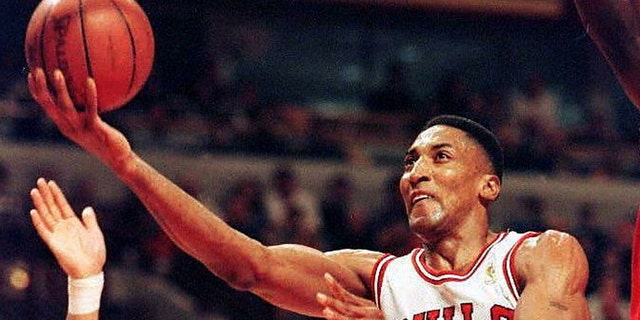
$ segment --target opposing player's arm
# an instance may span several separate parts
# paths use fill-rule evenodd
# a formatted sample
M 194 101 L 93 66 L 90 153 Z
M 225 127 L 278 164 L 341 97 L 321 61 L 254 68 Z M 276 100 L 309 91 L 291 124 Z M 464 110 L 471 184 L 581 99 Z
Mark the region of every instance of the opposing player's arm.
M 583 250 L 575 238 L 565 233 L 554 231 L 548 231 L 537 237 L 526 240 L 515 255 L 515 268 L 524 288 L 515 311 L 515 320 L 536 320 L 551 319 L 574 320 L 587 320 L 591 319 L 585 295 L 585 290 L 588 278 L 588 263 Z
M 574 0 L 577 9 L 584 27 L 586 31 L 609 63 L 625 92 L 633 103 L 640 109 L 640 15 L 636 9 L 640 9 L 637 0 L 626 1 L 616 0 Z
M 56 71 L 53 86 L 58 94 L 54 97 L 50 94 L 43 72 L 37 69 L 29 77 L 29 86 L 31 93 L 62 133 L 104 163 L 136 194 L 168 236 L 183 250 L 204 264 L 214 273 L 236 289 L 251 291 L 277 306 L 309 315 L 321 316 L 322 308 L 315 298 L 318 291 L 328 293 L 323 274 L 329 272 L 349 290 L 358 295 L 366 295 L 367 278 L 374 263 L 373 257 L 351 254 L 327 255 L 314 249 L 297 245 L 284 245 L 268 247 L 230 227 L 216 215 L 160 173 L 135 153 L 122 133 L 102 121 L 98 115 L 95 82 L 87 80 L 87 112 L 78 112 L 69 97 L 62 74 Z M 353 269 L 365 265 L 365 271 Z

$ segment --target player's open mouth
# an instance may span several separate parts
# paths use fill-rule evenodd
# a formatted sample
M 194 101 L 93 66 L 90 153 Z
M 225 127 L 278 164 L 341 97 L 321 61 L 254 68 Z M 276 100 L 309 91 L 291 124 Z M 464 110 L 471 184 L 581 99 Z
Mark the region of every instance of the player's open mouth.
M 412 199 L 412 204 L 415 204 L 420 201 L 427 199 L 431 199 L 432 197 L 428 195 L 418 195 Z

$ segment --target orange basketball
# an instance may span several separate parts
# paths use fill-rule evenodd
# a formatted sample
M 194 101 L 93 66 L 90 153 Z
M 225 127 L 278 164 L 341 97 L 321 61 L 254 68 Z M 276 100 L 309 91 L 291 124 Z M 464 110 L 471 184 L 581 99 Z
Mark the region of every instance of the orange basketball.
M 147 15 L 135 0 L 42 0 L 33 13 L 27 28 L 25 43 L 25 52 L 27 63 L 30 69 L 42 67 L 51 83 L 54 69 L 59 69 L 63 72 L 71 98 L 77 107 L 82 110 L 85 104 L 85 84 L 88 77 L 94 78 L 97 87 L 99 111 L 104 112 L 121 107 L 131 100 L 143 87 L 152 69 L 155 48 L 153 32 Z

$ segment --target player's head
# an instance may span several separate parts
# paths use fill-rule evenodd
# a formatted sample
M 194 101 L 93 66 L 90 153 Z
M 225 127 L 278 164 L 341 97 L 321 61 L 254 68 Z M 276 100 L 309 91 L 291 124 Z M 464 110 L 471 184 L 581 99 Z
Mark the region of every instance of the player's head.
M 470 119 L 454 115 L 442 115 L 433 118 L 429 121 L 428 121 L 423 130 L 430 128 L 437 125 L 442 125 L 456 128 L 463 131 L 480 145 L 485 152 L 494 174 L 502 181 L 504 166 L 504 157 L 502 148 L 497 138 L 490 130 L 478 123 Z
M 425 128 L 417 137 L 407 151 L 404 158 L 404 170 L 399 182 L 399 186 L 406 210 L 410 227 L 423 241 L 428 242 L 442 236 L 456 226 L 485 225 L 480 219 L 488 219 L 487 210 L 489 205 L 498 198 L 501 188 L 502 164 L 502 153 L 496 138 L 490 131 L 478 124 L 465 118 L 447 115 L 437 117 L 428 122 Z M 476 220 L 470 225 L 468 219 Z

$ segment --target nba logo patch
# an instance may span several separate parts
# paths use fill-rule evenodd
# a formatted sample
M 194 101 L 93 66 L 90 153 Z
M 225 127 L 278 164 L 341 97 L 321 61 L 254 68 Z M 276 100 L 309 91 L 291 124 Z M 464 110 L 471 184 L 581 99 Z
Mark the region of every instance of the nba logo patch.
M 485 269 L 484 282 L 487 285 L 495 284 L 496 282 L 496 278 L 495 269 L 493 264 L 491 264 Z

